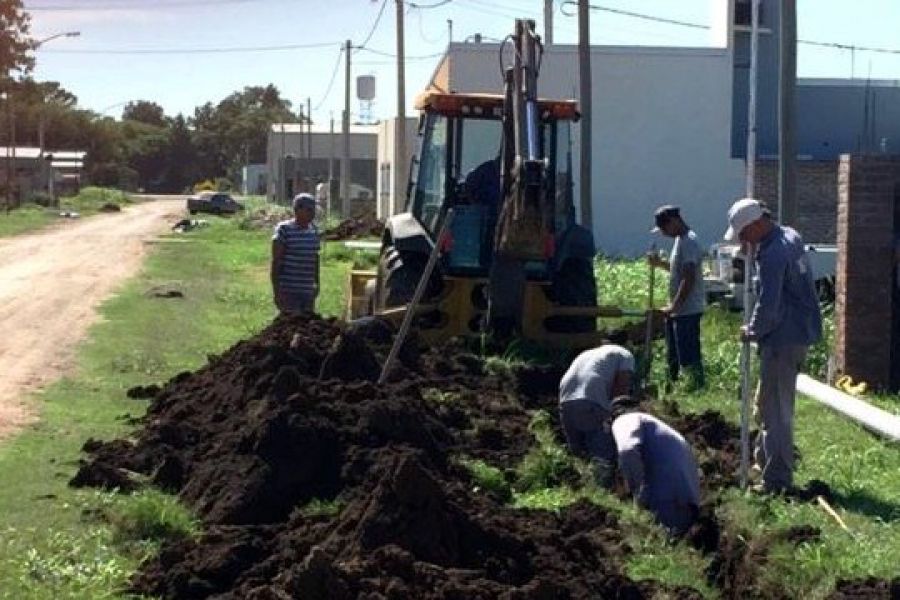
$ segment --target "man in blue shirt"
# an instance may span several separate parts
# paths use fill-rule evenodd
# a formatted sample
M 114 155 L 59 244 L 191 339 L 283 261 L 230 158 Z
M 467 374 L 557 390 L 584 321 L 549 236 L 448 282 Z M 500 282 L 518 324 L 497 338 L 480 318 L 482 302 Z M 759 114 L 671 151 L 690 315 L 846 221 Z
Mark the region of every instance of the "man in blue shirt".
M 762 471 L 761 491 L 772 493 L 784 492 L 792 486 L 793 460 L 793 418 L 797 372 L 806 358 L 807 348 L 821 339 L 822 323 L 812 270 L 801 236 L 793 229 L 774 222 L 768 212 L 755 199 L 745 198 L 734 203 L 728 212 L 729 227 L 724 236 L 729 241 L 738 239 L 746 246 L 755 247 L 758 278 L 758 298 L 749 323 L 741 328 L 742 340 L 757 341 L 760 358 L 760 382 L 758 398 L 762 430 L 757 439 L 755 458 Z
M 700 341 L 700 323 L 705 307 L 705 296 L 702 272 L 702 251 L 696 235 L 683 220 L 678 207 L 667 205 L 659 207 L 655 214 L 655 226 L 650 232 L 659 232 L 675 240 L 668 261 L 653 253 L 648 254 L 648 261 L 651 266 L 669 271 L 669 304 L 661 310 L 666 317 L 667 360 L 670 380 L 677 380 L 682 367 L 693 377 L 693 384 L 702 388 L 705 384 Z
M 612 421 L 611 430 L 614 437 L 620 470 L 636 503 L 654 514 L 657 521 L 676 535 L 684 534 L 698 517 L 700 501 L 700 489 L 698 468 L 690 446 L 681 434 L 659 419 L 649 414 L 636 411 L 638 404 L 629 396 L 621 396 L 612 401 Z

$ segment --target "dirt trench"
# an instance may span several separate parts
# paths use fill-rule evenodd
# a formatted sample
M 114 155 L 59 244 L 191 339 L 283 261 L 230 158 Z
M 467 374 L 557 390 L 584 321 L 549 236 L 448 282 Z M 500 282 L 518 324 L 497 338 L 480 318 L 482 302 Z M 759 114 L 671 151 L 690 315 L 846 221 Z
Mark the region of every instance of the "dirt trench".
M 554 512 L 512 509 L 491 494 L 480 491 L 454 457 L 480 458 L 509 474 L 534 444 L 529 425 L 533 409 L 545 409 L 555 418 L 560 368 L 526 367 L 507 375 L 486 372 L 483 361 L 458 343 L 422 351 L 413 340 L 400 353 L 400 363 L 387 384 L 375 385 L 392 333 L 377 321 L 351 330 L 333 320 L 302 316 L 280 318 L 253 339 L 240 342 L 196 372 L 179 374 L 157 391 L 148 385 L 133 394 L 155 396 L 133 440 L 89 441 L 84 447 L 90 456 L 71 483 L 130 490 L 140 487 L 132 473 L 143 474 L 157 486 L 177 494 L 205 521 L 203 538 L 166 545 L 159 556 L 143 565 L 133 582 L 133 591 L 168 598 L 505 598 L 510 599 L 700 597 L 693 589 L 670 589 L 654 581 L 631 581 L 623 571 L 631 550 L 615 515 L 585 501 Z M 729 598 L 764 596 L 754 585 L 766 544 L 750 548 L 720 528 L 710 504 L 689 536 L 690 543 L 713 556 L 709 580 Z M 693 445 L 710 490 L 733 485 L 739 457 L 736 430 L 717 413 L 682 415 L 672 406 L 660 408 Z M 304 509 L 313 500 L 331 502 L 337 509 L 322 515 Z

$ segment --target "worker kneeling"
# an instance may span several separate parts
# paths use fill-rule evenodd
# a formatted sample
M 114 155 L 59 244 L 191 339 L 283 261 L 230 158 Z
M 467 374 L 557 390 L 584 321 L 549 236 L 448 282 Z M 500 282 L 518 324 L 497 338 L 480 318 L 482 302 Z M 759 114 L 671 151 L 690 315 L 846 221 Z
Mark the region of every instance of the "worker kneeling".
M 583 352 L 574 360 L 560 382 L 559 393 L 560 419 L 570 452 L 580 457 L 590 459 L 594 464 L 598 484 L 610 488 L 613 480 L 616 451 L 610 427 L 613 398 L 630 392 L 635 363 L 633 354 L 619 345 L 606 344 Z
M 619 396 L 612 401 L 611 431 L 615 441 L 619 467 L 631 494 L 639 505 L 653 513 L 657 521 L 675 535 L 683 535 L 698 517 L 700 497 L 698 468 L 689 445 L 681 434 L 654 416 L 637 411 L 637 402 L 629 396 Z

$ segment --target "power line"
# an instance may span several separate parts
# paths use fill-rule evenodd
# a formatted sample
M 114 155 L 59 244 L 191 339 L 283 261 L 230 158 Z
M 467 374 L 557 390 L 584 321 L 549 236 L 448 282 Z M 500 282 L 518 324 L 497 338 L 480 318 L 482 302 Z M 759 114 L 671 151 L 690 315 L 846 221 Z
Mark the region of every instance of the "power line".
M 441 1 L 428 5 L 423 5 L 412 2 L 408 2 L 407 5 L 410 9 L 414 9 L 425 10 L 438 8 L 446 5 L 452 2 L 454 0 L 441 0 Z
M 442 35 L 436 38 L 430 38 L 425 35 L 423 14 L 422 12 L 418 12 L 417 15 L 419 35 L 424 42 L 428 44 L 435 44 L 440 42 L 443 38 L 447 36 L 447 30 L 445 29 Z
M 628 11 L 597 5 L 588 5 L 591 10 L 601 11 L 644 20 L 696 29 L 708 30 L 712 28 L 709 25 L 655 16 L 647 14 Z M 799 39 L 797 43 L 812 46 L 836 49 L 896 55 L 900 54 L 900 49 L 863 46 L 841 43 Z M 566 16 L 573 17 L 577 13 L 566 12 L 564 6 L 577 6 L 577 2 L 573 0 L 567 0 L 561 4 L 561 12 Z
M 387 0 L 383 0 L 377 16 L 370 30 L 364 40 L 357 49 L 361 49 L 365 47 L 371 39 L 375 32 L 379 24 L 387 3 Z
M 338 53 L 330 80 L 322 97 L 316 105 L 313 110 L 318 111 L 325 102 L 329 96 L 336 78 L 340 66 L 344 48 L 341 46 Z
M 642 13 L 638 13 L 614 8 L 590 4 L 589 8 L 593 10 L 605 12 L 667 24 L 683 26 L 683 27 L 701 29 L 711 29 L 708 25 L 655 16 Z M 566 16 L 571 17 L 576 15 L 577 11 L 573 13 L 566 12 L 565 6 L 577 6 L 578 3 L 574 0 L 567 0 L 561 4 L 560 11 Z
M 341 43 L 337 41 L 316 43 L 261 46 L 227 47 L 209 48 L 156 48 L 134 49 L 64 49 L 48 49 L 38 48 L 36 52 L 52 54 L 80 54 L 103 55 L 149 55 L 172 54 L 207 54 L 278 51 L 332 47 Z
M 373 49 L 366 47 L 359 47 L 358 50 L 368 52 L 380 56 L 392 58 L 396 58 L 396 54 Z M 446 52 L 442 51 L 433 54 L 413 56 L 405 56 L 405 60 L 420 60 L 444 56 Z
M 207 6 L 220 6 L 224 5 L 257 3 L 261 0 L 192 0 L 181 2 L 168 2 L 161 0 L 156 0 L 152 5 L 138 4 L 132 1 L 119 3 L 107 1 L 99 4 L 86 4 L 82 2 L 75 4 L 59 4 L 25 5 L 24 10 L 28 12 L 56 12 L 75 11 L 84 12 L 118 10 L 130 11 L 141 10 L 180 9 Z

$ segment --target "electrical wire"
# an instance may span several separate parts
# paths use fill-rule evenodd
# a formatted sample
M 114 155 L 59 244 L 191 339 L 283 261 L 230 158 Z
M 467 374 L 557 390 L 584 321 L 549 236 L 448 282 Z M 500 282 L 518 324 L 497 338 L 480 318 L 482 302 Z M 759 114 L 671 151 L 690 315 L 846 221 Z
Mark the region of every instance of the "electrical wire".
M 454 0 L 442 0 L 430 5 L 422 5 L 412 2 L 407 2 L 407 6 L 413 9 L 425 10 L 438 8 L 446 5 L 452 2 Z
M 709 25 L 661 17 L 617 9 L 609 7 L 592 4 L 588 7 L 592 10 L 602 11 L 643 20 L 695 29 L 711 29 Z M 835 49 L 897 55 L 900 54 L 900 49 L 863 46 L 832 42 L 798 39 L 798 44 Z M 573 0 L 567 0 L 561 4 L 560 11 L 567 17 L 577 16 L 577 12 L 566 12 L 564 6 L 577 6 L 577 2 Z
M 82 1 L 75 4 L 53 4 L 35 5 L 29 4 L 24 6 L 24 10 L 28 12 L 63 12 L 74 11 L 85 12 L 118 10 L 127 11 L 141 10 L 180 9 L 207 6 L 215 6 L 256 3 L 261 0 L 192 0 L 181 2 L 167 2 L 163 0 L 156 0 L 152 5 L 138 4 L 132 1 L 119 3 L 108 1 L 98 4 L 86 4 Z
M 366 47 L 366 46 L 371 39 L 377 29 L 387 4 L 387 0 L 383 0 L 377 16 L 370 30 L 362 43 L 355 49 L 358 50 Z
M 683 27 L 701 29 L 711 29 L 708 25 L 655 16 L 642 13 L 633 12 L 604 6 L 588 4 L 589 9 L 636 18 L 672 25 L 678 25 Z M 577 11 L 572 13 L 566 12 L 565 7 L 575 5 L 577 10 L 578 1 L 572 0 L 566 0 L 560 5 L 560 10 L 563 15 L 570 17 L 577 15 Z
M 36 52 L 52 54 L 80 54 L 103 55 L 149 55 L 172 54 L 206 54 L 277 51 L 331 47 L 341 43 L 337 41 L 302 44 L 292 44 L 265 46 L 228 47 L 208 48 L 188 48 L 122 49 L 52 49 L 37 48 Z
M 338 72 L 343 54 L 344 49 L 342 45 L 339 50 L 331 76 L 329 82 L 323 95 L 313 109 L 313 111 L 318 111 L 327 100 L 330 94 Z
M 413 56 L 405 56 L 405 60 L 421 60 L 443 56 L 447 53 L 444 51 L 433 53 L 433 54 Z M 366 47 L 361 47 L 357 50 L 368 52 L 380 56 L 395 58 L 398 56 L 394 53 L 390 53 Z
M 419 35 L 424 42 L 428 44 L 435 44 L 441 42 L 447 35 L 447 30 L 444 30 L 444 34 L 436 38 L 430 38 L 426 36 L 424 30 L 424 26 L 422 12 L 418 12 L 417 15 Z

